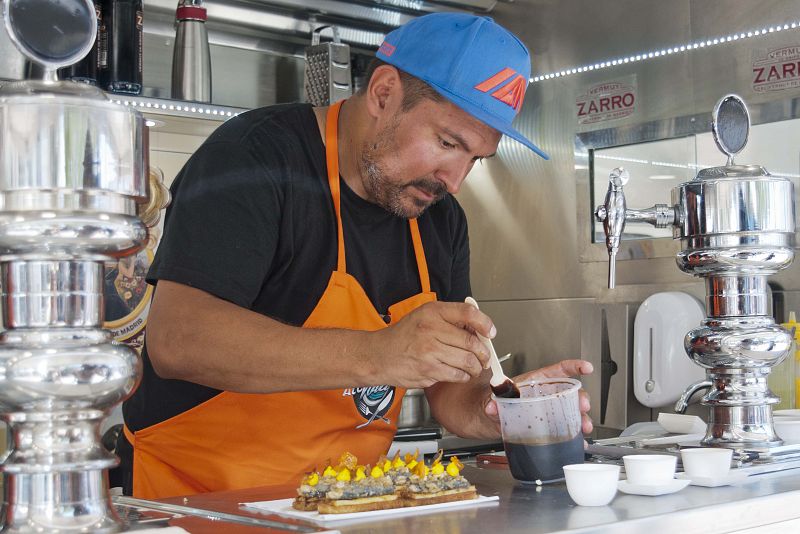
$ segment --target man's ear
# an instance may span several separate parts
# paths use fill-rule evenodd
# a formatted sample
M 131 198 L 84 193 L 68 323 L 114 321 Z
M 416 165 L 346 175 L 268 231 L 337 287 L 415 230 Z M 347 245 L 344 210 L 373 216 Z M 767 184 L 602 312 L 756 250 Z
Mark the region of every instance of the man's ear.
M 394 116 L 399 109 L 403 96 L 402 84 L 398 70 L 394 66 L 388 65 L 381 65 L 375 69 L 369 81 L 365 97 L 366 97 L 367 108 L 368 112 L 372 118 L 377 119 L 387 116 Z

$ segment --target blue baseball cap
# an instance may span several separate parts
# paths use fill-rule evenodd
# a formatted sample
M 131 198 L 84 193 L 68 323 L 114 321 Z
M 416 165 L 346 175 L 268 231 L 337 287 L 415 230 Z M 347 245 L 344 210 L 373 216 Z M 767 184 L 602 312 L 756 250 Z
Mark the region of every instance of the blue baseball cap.
M 524 44 L 515 36 L 489 18 L 461 13 L 434 13 L 417 18 L 387 34 L 375 57 L 426 82 L 444 97 L 477 119 L 521 143 L 545 159 L 550 159 L 547 154 L 511 126 L 512 122 L 521 108 L 530 76 L 530 55 Z

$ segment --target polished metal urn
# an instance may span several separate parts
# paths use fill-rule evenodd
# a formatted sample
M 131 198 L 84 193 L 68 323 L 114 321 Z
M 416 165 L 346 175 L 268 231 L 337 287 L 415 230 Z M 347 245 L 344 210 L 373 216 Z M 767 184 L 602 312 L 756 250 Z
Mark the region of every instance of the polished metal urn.
M 717 146 L 727 157 L 727 165 L 701 170 L 694 179 L 672 189 L 672 204 L 659 204 L 644 210 L 627 209 L 623 189 L 629 178 L 627 171 L 620 168 L 612 171 L 605 201 L 595 212 L 596 218 L 604 224 L 609 254 L 609 287 L 614 288 L 615 257 L 626 222 L 646 222 L 658 227 L 672 226 L 674 238 L 681 240 L 681 250 L 677 257 L 678 266 L 683 271 L 705 279 L 707 319 L 686 335 L 684 344 L 689 357 L 706 370 L 706 379 L 690 386 L 676 404 L 675 411 L 684 412 L 690 397 L 697 391 L 708 389 L 701 402 L 710 408 L 708 427 L 702 445 L 736 448 L 767 448 L 783 444 L 773 428 L 772 405 L 781 400 L 768 389 L 767 376 L 790 352 L 792 335 L 773 320 L 770 310 L 767 277 L 788 266 L 793 261 L 795 234 L 794 186 L 788 179 L 772 176 L 760 165 L 736 165 L 733 158 L 746 146 L 750 125 L 749 113 L 741 97 L 728 94 L 718 102 L 713 112 L 712 129 Z
M 99 424 L 114 406 L 131 394 L 141 376 L 141 363 L 135 351 L 114 342 L 103 326 L 103 262 L 137 252 L 146 241 L 146 227 L 136 216 L 136 204 L 146 198 L 145 124 L 140 112 L 112 103 L 94 86 L 57 81 L 55 71 L 80 59 L 93 43 L 96 24 L 92 0 L 61 2 L 57 0 L 5 0 L 4 22 L 10 38 L 25 55 L 45 69 L 45 80 L 7 83 L 0 87 L 0 276 L 3 332 L 0 336 L 0 415 L 9 425 L 12 446 L 2 465 L 4 481 L 3 532 L 114 532 L 125 529 L 110 503 L 106 471 L 119 461 L 100 445 Z

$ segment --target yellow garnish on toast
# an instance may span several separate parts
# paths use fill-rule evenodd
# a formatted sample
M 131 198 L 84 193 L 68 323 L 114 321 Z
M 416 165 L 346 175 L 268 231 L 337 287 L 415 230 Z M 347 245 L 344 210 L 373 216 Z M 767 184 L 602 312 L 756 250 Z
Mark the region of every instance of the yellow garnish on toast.
M 319 477 L 318 473 L 315 472 L 308 475 L 306 482 L 309 486 L 315 486 L 317 485 L 319 481 Z
M 413 474 L 417 476 L 421 479 L 427 476 L 429 469 L 424 462 L 420 462 L 414 467 Z
M 370 476 L 373 478 L 380 478 L 384 476 L 385 474 L 383 470 L 378 466 L 377 465 L 371 469 Z
M 355 479 L 357 481 L 361 480 L 365 478 L 366 478 L 365 471 L 365 466 L 358 466 L 356 470 Z
M 352 470 L 356 469 L 358 462 L 356 456 L 349 452 L 344 452 L 340 458 L 338 467 L 341 469 L 343 467 L 349 469 L 347 470 Z
M 456 456 L 452 456 L 446 468 L 446 472 L 451 476 L 455 477 L 459 475 L 464 466 Z
M 413 455 L 410 453 L 406 453 L 404 457 L 404 460 L 407 465 L 413 461 L 413 462 L 417 462 L 419 455 L 419 450 L 418 447 Z
M 336 480 L 346 482 L 351 480 L 351 474 L 349 469 L 347 468 L 343 468 L 338 474 L 336 477 Z
M 405 466 L 405 462 L 400 458 L 399 451 L 398 451 L 395 456 L 392 462 L 391 466 L 396 469 L 398 469 Z
M 336 477 L 338 473 L 337 472 L 334 468 L 329 465 L 330 466 L 327 466 L 323 473 L 323 476 L 329 476 Z

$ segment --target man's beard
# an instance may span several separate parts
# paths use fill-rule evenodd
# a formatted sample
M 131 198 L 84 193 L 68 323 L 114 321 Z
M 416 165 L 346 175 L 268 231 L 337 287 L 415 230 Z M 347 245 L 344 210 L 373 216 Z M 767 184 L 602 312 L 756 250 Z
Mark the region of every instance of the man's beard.
M 362 145 L 360 167 L 364 186 L 370 201 L 374 202 L 396 216 L 409 219 L 418 217 L 429 207 L 443 198 L 447 192 L 446 187 L 443 183 L 435 179 L 422 177 L 407 183 L 399 184 L 394 182 L 385 167 L 380 161 L 382 155 L 395 152 L 397 147 L 394 138 L 394 131 L 401 120 L 396 115 L 391 124 L 379 132 L 373 143 L 366 142 Z M 421 200 L 406 190 L 411 187 L 415 187 L 431 195 L 433 199 L 429 201 Z M 403 202 L 404 198 L 410 199 L 414 206 L 409 206 Z

